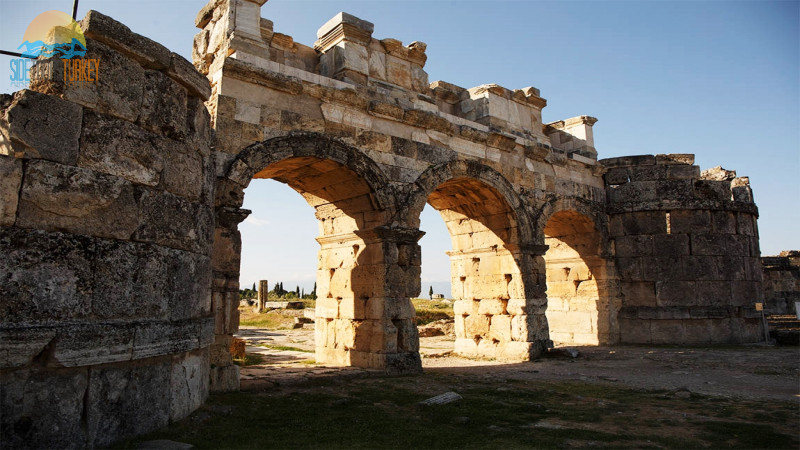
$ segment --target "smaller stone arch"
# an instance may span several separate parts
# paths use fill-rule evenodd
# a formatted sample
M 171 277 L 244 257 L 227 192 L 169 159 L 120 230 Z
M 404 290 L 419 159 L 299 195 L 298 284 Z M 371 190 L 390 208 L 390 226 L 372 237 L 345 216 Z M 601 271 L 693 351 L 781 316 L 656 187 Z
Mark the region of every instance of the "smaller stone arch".
M 619 333 L 616 317 L 620 306 L 618 280 L 608 244 L 607 229 L 602 211 L 593 203 L 580 199 L 564 198 L 551 201 L 544 205 L 537 217 L 538 236 L 548 248 L 544 255 L 546 281 L 547 309 L 546 313 L 551 339 L 559 345 L 588 345 L 609 344 L 617 342 Z
M 543 290 L 538 289 L 539 283 L 536 249 L 529 245 L 533 237 L 528 213 L 521 198 L 510 183 L 500 173 L 485 165 L 471 161 L 451 161 L 430 168 L 421 175 L 413 185 L 405 208 L 401 208 L 401 221 L 413 227 L 419 227 L 419 216 L 426 203 L 438 210 L 445 222 L 451 237 L 452 248 L 450 252 L 452 296 L 456 301 L 454 305 L 456 338 L 455 352 L 466 356 L 501 359 L 508 361 L 525 361 L 536 357 L 544 349 L 547 333 L 542 306 Z
M 458 160 L 443 163 L 430 167 L 417 178 L 408 194 L 405 208 L 401 208 L 399 221 L 413 227 L 419 227 L 419 217 L 431 194 L 440 186 L 449 181 L 459 179 L 469 179 L 478 181 L 496 190 L 513 211 L 516 217 L 519 234 L 516 239 L 519 243 L 531 243 L 533 238 L 531 223 L 528 211 L 524 206 L 522 199 L 508 180 L 493 168 L 475 161 Z

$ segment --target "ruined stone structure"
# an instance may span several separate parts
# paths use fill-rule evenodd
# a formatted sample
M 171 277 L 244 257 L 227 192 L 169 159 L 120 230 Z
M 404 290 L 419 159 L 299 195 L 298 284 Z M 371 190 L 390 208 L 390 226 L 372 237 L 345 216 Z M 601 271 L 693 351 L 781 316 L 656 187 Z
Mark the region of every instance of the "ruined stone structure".
M 441 81 L 428 83 L 425 43 L 373 38 L 373 24 L 343 13 L 321 27 L 313 49 L 273 31 L 271 22 L 259 16 L 264 0 L 213 0 L 197 16 L 193 64 L 95 11 L 82 21 L 90 54 L 103 60 L 99 84 L 65 86 L 57 72 L 34 79 L 30 89 L 2 99 L 0 119 L 0 296 L 0 364 L 2 436 L 13 444 L 98 445 L 156 428 L 186 415 L 202 403 L 208 392 L 238 389 L 238 370 L 229 357 L 232 337 L 238 328 L 240 237 L 237 227 L 250 213 L 241 208 L 245 189 L 253 179 L 270 178 L 289 184 L 314 208 L 320 225 L 316 325 L 316 362 L 412 373 L 421 370 L 411 298 L 420 294 L 419 214 L 427 202 L 440 212 L 452 237 L 451 266 L 458 354 L 517 362 L 532 360 L 555 341 L 570 344 L 660 343 L 731 343 L 759 341 L 761 332 L 753 304 L 762 298 L 755 205 L 746 179 L 713 172 L 701 174 L 691 155 L 655 155 L 598 160 L 591 129 L 597 120 L 587 115 L 543 125 L 540 112 L 547 104 L 535 87 L 511 90 L 493 84 L 467 89 Z
M 793 251 L 782 251 L 778 256 L 766 256 L 761 258 L 763 269 L 763 285 L 765 309 L 769 314 L 780 315 L 797 314 L 796 304 L 800 301 L 800 251 Z

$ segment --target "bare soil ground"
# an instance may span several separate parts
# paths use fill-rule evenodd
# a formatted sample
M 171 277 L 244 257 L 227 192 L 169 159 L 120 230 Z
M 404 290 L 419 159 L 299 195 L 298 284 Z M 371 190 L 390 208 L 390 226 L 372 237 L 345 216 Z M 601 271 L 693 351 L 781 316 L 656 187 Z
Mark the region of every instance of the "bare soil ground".
M 435 373 L 470 374 L 513 376 L 530 380 L 545 380 L 574 381 L 630 387 L 639 389 L 684 391 L 704 395 L 755 400 L 800 402 L 800 348 L 758 345 L 715 347 L 669 347 L 661 346 L 569 347 L 578 350 L 579 357 L 546 357 L 531 363 L 512 364 L 463 358 L 450 354 L 453 344 L 452 337 L 439 336 L 419 339 L 424 371 Z M 347 370 L 319 367 L 309 362 L 313 359 L 314 340 L 313 329 L 305 329 L 270 331 L 243 327 L 238 335 L 248 341 L 247 353 L 261 354 L 265 363 L 242 368 L 243 388 L 265 382 L 287 382 L 287 371 L 303 378 L 305 373 L 361 372 L 360 368 Z M 292 347 L 298 350 L 284 349 L 280 347 Z

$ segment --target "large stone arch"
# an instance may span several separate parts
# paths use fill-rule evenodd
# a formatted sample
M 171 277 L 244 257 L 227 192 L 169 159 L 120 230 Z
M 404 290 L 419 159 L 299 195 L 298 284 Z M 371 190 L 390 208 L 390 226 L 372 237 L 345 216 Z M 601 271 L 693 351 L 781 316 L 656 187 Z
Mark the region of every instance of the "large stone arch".
M 405 219 L 410 226 L 418 226 L 420 214 L 426 202 L 439 211 L 450 233 L 453 249 L 449 254 L 451 261 L 452 296 L 455 300 L 456 336 L 455 351 L 464 355 L 518 361 L 531 360 L 541 352 L 547 339 L 546 323 L 539 309 L 543 295 L 540 285 L 538 253 L 543 248 L 530 245 L 533 236 L 528 213 L 520 197 L 505 177 L 488 166 L 473 161 L 451 161 L 431 167 L 417 179 L 410 194 Z
M 388 226 L 395 207 L 392 189 L 380 167 L 360 151 L 322 134 L 295 132 L 248 146 L 238 154 L 218 184 L 217 213 L 214 248 L 215 286 L 225 286 L 215 296 L 232 317 L 218 317 L 217 336 L 220 344 L 219 361 L 211 361 L 220 366 L 228 364 L 227 343 L 238 328 L 236 313 L 241 242 L 238 225 L 251 211 L 241 210 L 245 189 L 253 179 L 268 178 L 283 182 L 299 192 L 314 209 L 320 225 L 318 264 L 317 270 L 316 359 L 318 363 L 343 366 L 351 365 L 400 372 L 419 371 L 421 367 L 418 351 L 418 337 L 413 322 L 414 310 L 409 299 L 409 291 L 419 292 L 419 265 L 411 264 L 420 233 Z
M 618 281 L 609 244 L 606 217 L 600 205 L 582 199 L 570 198 L 557 198 L 545 203 L 536 217 L 537 240 L 541 240 L 548 248 L 544 255 L 547 287 L 547 309 L 546 314 L 551 337 L 557 344 L 580 345 L 610 344 L 618 341 L 619 331 L 617 315 L 620 305 Z

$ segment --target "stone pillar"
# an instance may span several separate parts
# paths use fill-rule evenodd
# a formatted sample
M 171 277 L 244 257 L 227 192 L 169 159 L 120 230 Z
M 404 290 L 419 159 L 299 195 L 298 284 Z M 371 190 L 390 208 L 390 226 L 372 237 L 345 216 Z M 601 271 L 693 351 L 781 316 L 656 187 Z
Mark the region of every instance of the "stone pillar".
M 229 350 L 233 334 L 238 331 L 239 319 L 238 304 L 239 278 L 241 247 L 241 236 L 237 226 L 250 214 L 251 211 L 232 207 L 221 207 L 217 209 L 212 261 L 213 276 L 212 295 L 212 310 L 214 314 L 214 342 L 210 351 L 211 377 L 210 391 L 215 392 L 225 392 L 239 390 L 239 366 L 233 364 Z
M 321 245 L 317 282 L 316 335 L 316 358 L 318 363 L 340 366 L 354 366 L 384 370 L 394 373 L 412 373 L 420 371 L 419 340 L 414 320 L 415 311 L 409 297 L 420 294 L 420 249 L 417 241 L 424 234 L 416 229 L 401 229 L 381 227 L 376 229 L 329 237 L 317 238 Z
M 268 280 L 260 280 L 258 288 L 258 312 L 263 313 L 265 308 L 265 304 L 268 300 L 269 285 Z
M 367 85 L 367 80 L 370 74 L 368 48 L 372 39 L 372 33 L 375 27 L 372 23 L 343 12 L 338 14 L 321 27 L 318 31 L 314 48 L 321 53 L 320 60 L 320 74 L 335 79 L 361 85 Z
M 488 248 L 449 252 L 452 268 L 456 340 L 455 352 L 466 356 L 498 359 L 510 361 L 527 361 L 536 357 L 549 346 L 547 321 L 545 317 L 546 299 L 544 288 L 544 262 L 542 258 L 547 246 L 524 246 L 508 245 L 504 248 Z

